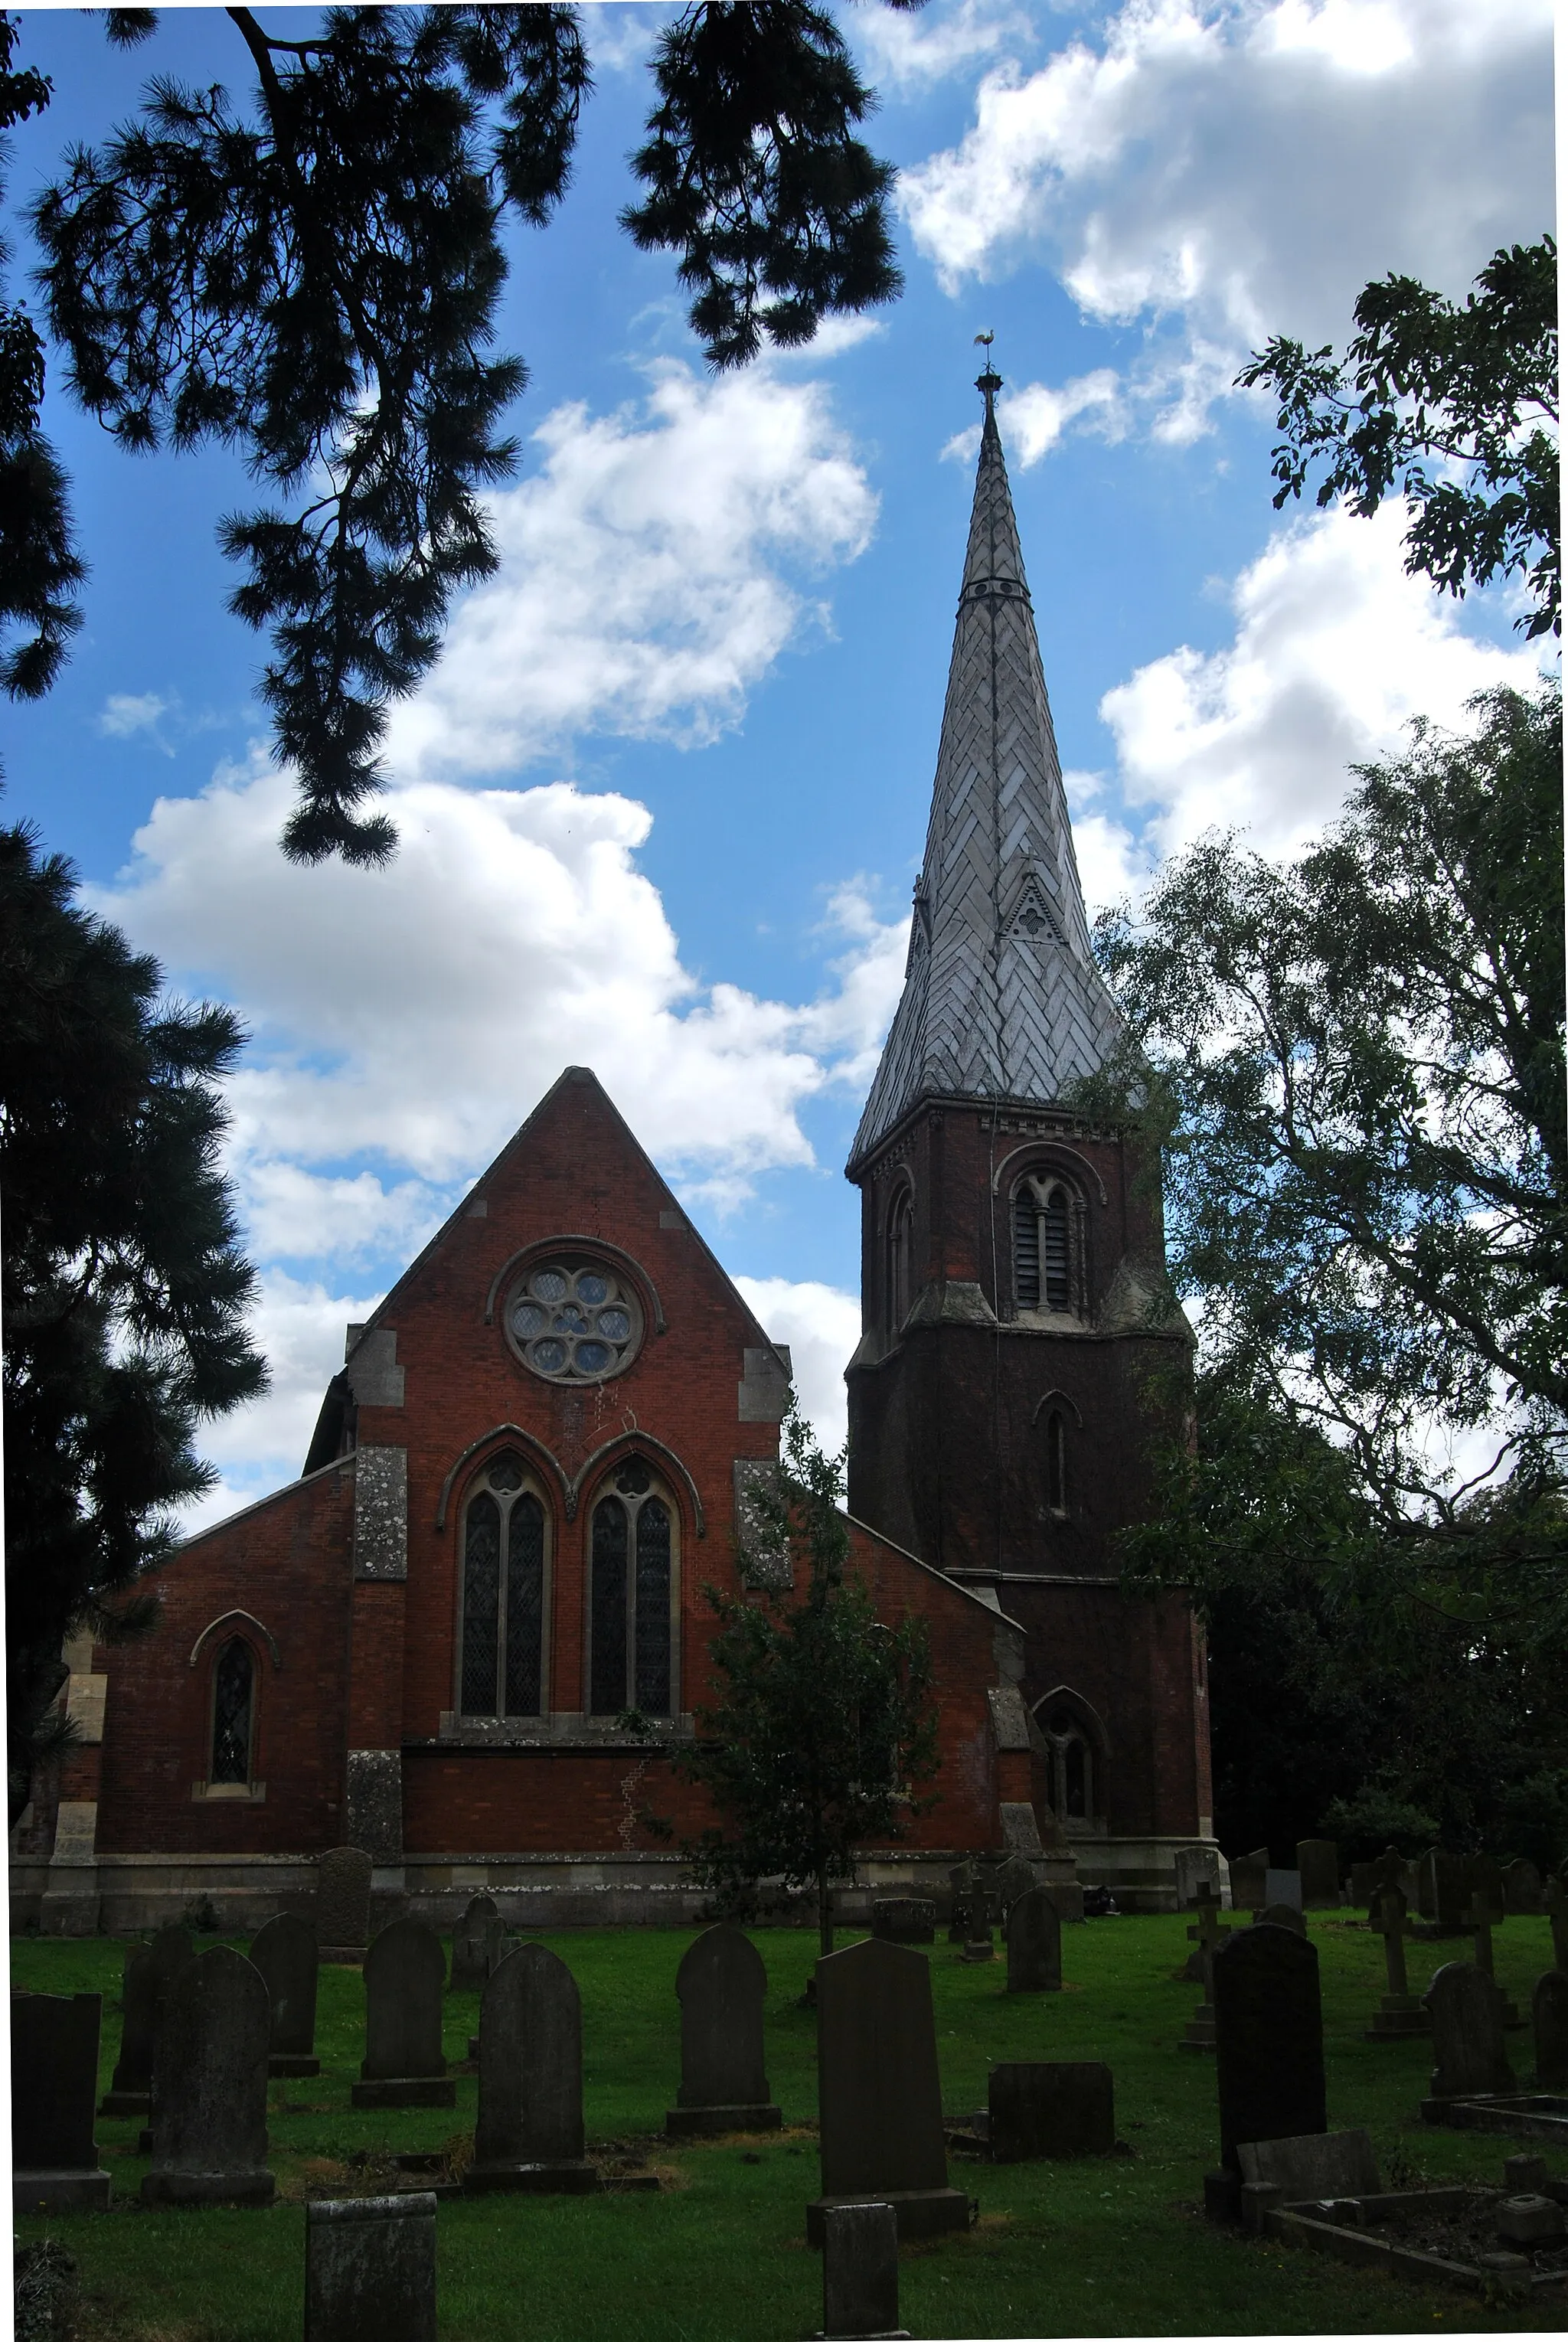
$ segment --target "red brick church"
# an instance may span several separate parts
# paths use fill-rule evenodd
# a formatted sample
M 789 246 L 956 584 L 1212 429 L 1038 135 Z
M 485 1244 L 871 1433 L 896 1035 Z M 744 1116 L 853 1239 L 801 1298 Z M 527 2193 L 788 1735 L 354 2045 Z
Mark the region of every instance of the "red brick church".
M 156 1631 L 121 1647 L 71 1646 L 67 1701 L 82 1737 L 13 1835 L 14 1917 L 60 1931 L 139 1927 L 205 1899 L 238 1927 L 308 1894 L 315 1857 L 345 1841 L 371 1850 L 381 1896 L 441 1919 L 487 1888 L 516 1925 L 693 1917 L 700 1901 L 643 1817 L 705 1819 L 667 1761 L 706 1695 L 704 1584 L 737 1585 L 754 1480 L 776 1458 L 791 1360 L 755 1319 L 590 1070 L 568 1068 L 365 1326 L 352 1326 L 299 1480 L 190 1540 L 162 1573 Z M 941 1696 L 940 1800 L 896 1847 L 865 1850 L 860 1893 L 930 1882 L 975 1851 L 1043 1852 L 1050 1877 L 1113 1886 L 1125 1907 L 1170 1906 L 1176 1848 L 1212 1840 L 1203 1644 L 1184 1606 L 1130 1605 L 1118 1595 L 1111 1535 L 1150 1503 L 1149 1454 L 1188 1356 L 1185 1323 L 1153 1306 L 1164 1282 L 1160 1211 L 1115 1130 L 1086 1124 L 1067 1101 L 1116 1038 L 1116 1014 L 1094 964 L 989 374 L 982 450 L 905 986 L 847 1167 L 862 1194 L 864 1336 L 848 1369 L 852 1556 L 884 1612 L 926 1620 Z M 633 1737 L 615 1720 L 634 1707 L 648 1726 Z

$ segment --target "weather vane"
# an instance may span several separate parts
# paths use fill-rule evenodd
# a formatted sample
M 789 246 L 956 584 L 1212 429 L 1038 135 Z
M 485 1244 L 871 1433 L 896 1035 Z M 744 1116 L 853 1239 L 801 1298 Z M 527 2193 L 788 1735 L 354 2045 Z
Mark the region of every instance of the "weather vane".
M 1002 385 L 1002 379 L 995 372 L 993 360 L 992 350 L 994 340 L 994 331 L 989 329 L 977 334 L 974 337 L 975 345 L 984 346 L 986 353 L 985 368 L 976 384 L 985 398 L 988 415 L 995 393 Z

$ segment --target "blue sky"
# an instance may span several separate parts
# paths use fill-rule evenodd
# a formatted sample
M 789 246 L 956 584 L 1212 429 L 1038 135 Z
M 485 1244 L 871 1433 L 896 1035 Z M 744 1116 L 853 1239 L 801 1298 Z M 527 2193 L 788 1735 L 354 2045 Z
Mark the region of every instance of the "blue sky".
M 1131 0 L 1122 8 L 943 0 L 909 17 L 869 1 L 837 13 L 882 100 L 871 142 L 898 165 L 897 230 L 907 289 L 897 305 L 717 384 L 704 374 L 665 256 L 639 255 L 617 229 L 662 5 L 584 9 L 596 76 L 570 195 L 547 230 L 514 231 L 504 338 L 532 371 L 514 418 L 524 460 L 494 509 L 502 570 L 456 611 L 442 667 L 394 719 L 391 760 L 402 851 L 386 873 L 292 869 L 275 848 L 290 786 L 271 766 L 254 685 L 264 646 L 224 608 L 234 580 L 214 531 L 250 486 L 227 456 L 126 458 L 55 389 L 47 405 L 92 571 L 73 660 L 47 702 L 8 712 L 5 806 L 76 862 L 94 905 L 160 956 L 175 990 L 233 1002 L 253 1036 L 232 1090 L 231 1168 L 263 1286 L 256 1328 L 275 1370 L 270 1397 L 211 1432 L 220 1512 L 295 1473 L 347 1320 L 360 1318 L 567 1061 L 591 1062 L 796 1362 L 806 1402 L 831 1438 L 857 1325 L 858 1205 L 840 1168 L 902 976 L 909 893 L 923 842 L 977 435 L 975 332 L 994 329 L 1004 436 L 1090 905 L 1137 889 L 1159 857 L 1218 823 L 1285 854 L 1334 816 L 1351 761 L 1393 749 L 1413 714 L 1458 724 L 1471 691 L 1536 672 L 1503 593 L 1456 606 L 1403 576 L 1399 517 L 1273 511 L 1270 408 L 1230 387 L 1245 354 L 1273 331 L 1343 345 L 1360 285 L 1393 267 L 1459 295 L 1499 242 L 1535 238 L 1553 220 L 1551 10 L 1544 0 Z M 54 75 L 54 106 L 11 138 L 13 273 L 29 260 L 21 208 L 72 141 L 101 138 L 153 72 L 248 90 L 247 61 L 221 10 L 186 8 L 137 52 L 111 52 L 93 15 L 26 9 L 20 60 Z

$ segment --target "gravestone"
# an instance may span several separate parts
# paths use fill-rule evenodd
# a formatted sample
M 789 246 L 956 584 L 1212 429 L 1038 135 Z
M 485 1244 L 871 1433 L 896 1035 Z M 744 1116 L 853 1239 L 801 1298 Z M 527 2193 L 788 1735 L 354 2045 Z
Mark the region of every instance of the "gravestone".
M 1297 1866 L 1302 1880 L 1303 1906 L 1306 1908 L 1337 1907 L 1342 1901 L 1338 1843 L 1324 1839 L 1310 1839 L 1297 1842 Z
M 965 1942 L 974 1914 L 974 1907 L 980 1878 L 978 1866 L 970 1860 L 954 1867 L 948 1873 L 951 1904 L 948 1939 L 950 1943 L 962 1944 Z
M 274 2175 L 264 2167 L 267 2149 L 266 2099 L 271 2012 L 265 1982 L 248 1958 L 221 1944 L 189 1962 L 172 1980 L 163 2001 L 155 2044 L 152 2091 L 152 2166 L 141 2183 L 142 2200 L 152 2205 L 269 2204 L 275 2193 Z
M 1230 1931 L 1213 1956 L 1213 1985 L 1222 2167 L 1238 2174 L 1241 2144 L 1327 2131 L 1318 1954 L 1312 1943 L 1288 1927 L 1264 1924 Z
M 1381 2193 L 1380 2181 L 1371 2139 L 1364 2128 L 1263 2142 L 1244 2143 L 1238 2149 L 1243 2184 L 1241 2210 L 1243 2227 L 1254 2233 L 1263 2233 L 1267 2210 L 1273 2206 Z
M 1477 1887 L 1464 1911 L 1464 1923 L 1473 1935 L 1473 1963 L 1488 1977 L 1495 1979 L 1493 1933 L 1493 1927 L 1502 1923 L 1503 1916 L 1500 1904 L 1491 1898 L 1483 1887 Z M 1524 2022 L 1511 1997 L 1504 1994 L 1502 2000 L 1503 2019 L 1506 2029 L 1522 2029 Z
M 306 2077 L 319 2075 L 320 2064 L 314 2052 L 318 1966 L 315 1933 L 311 1922 L 285 1912 L 265 1922 L 251 1944 L 250 1959 L 266 1983 L 271 2007 L 271 2042 L 268 2070 L 273 2077 Z
M 1559 1874 L 1547 1879 L 1543 1890 L 1543 1899 L 1553 1943 L 1553 1965 L 1557 1970 L 1568 1972 L 1568 1880 Z
M 1503 1868 L 1496 1857 L 1486 1853 L 1469 1856 L 1465 1863 L 1465 1876 L 1469 1900 L 1483 1900 L 1501 1917 L 1506 1908 Z
M 1380 1883 L 1380 1866 L 1375 1862 L 1357 1861 L 1350 1865 L 1347 1893 L 1349 1903 L 1367 1909 L 1372 1906 Z
M 666 2114 L 665 2132 L 674 2138 L 780 2128 L 783 2115 L 771 2099 L 764 2067 L 764 2029 L 766 1971 L 760 1952 L 738 1927 L 721 1925 L 709 1928 L 688 1947 L 678 1968 L 675 1988 L 681 2009 L 681 2077 L 677 2106 Z
M 352 2085 L 351 2100 L 355 2108 L 402 2107 L 454 2107 L 456 2085 L 447 2077 L 441 2036 L 446 1959 L 439 1938 L 423 1921 L 404 1917 L 384 1929 L 370 1947 L 364 1963 L 366 2006 L 366 2047 L 359 2080 Z
M 1034 1890 L 1039 1882 L 1035 1866 L 1021 1857 L 1014 1856 L 1003 1863 L 995 1872 L 993 1887 L 995 1916 L 999 1918 L 1004 1934 L 1009 1914 L 1014 1903 L 1026 1894 Z
M 306 2207 L 305 2342 L 436 2342 L 436 2199 L 433 2192 L 412 2192 L 395 2196 L 309 2203 Z
M 1197 1915 L 1195 1924 L 1185 1930 L 1195 1947 L 1183 1974 L 1186 1980 L 1200 1982 L 1203 1988 L 1203 1999 L 1190 2019 L 1178 2046 L 1187 2050 L 1209 2053 L 1214 2047 L 1213 1997 L 1213 1957 L 1223 1933 L 1219 1925 L 1220 1900 L 1211 1882 L 1203 1881 L 1193 1906 Z
M 450 1989 L 482 1989 L 494 1964 L 491 1958 L 494 1944 L 492 1922 L 499 1923 L 498 1907 L 488 1894 L 472 1897 L 454 1934 Z
M 1264 1907 L 1266 1876 L 1269 1866 L 1268 1849 L 1262 1847 L 1250 1855 L 1232 1858 L 1229 1867 L 1233 1908 L 1256 1910 Z
M 931 1943 L 935 1937 L 936 1909 L 934 1900 L 919 1897 L 877 1897 L 872 1903 L 871 1933 L 880 1940 L 916 1944 Z
M 1536 1983 L 1531 2002 L 1535 2057 L 1535 2087 L 1540 2090 L 1555 2092 L 1568 2090 L 1568 1975 L 1555 1969 L 1543 1973 Z
M 850 2337 L 894 2337 L 906 2332 L 898 2326 L 898 2228 L 893 2206 L 880 2202 L 830 2207 L 824 2215 L 824 2342 L 850 2342 Z
M 1300 1870 L 1270 1867 L 1265 1871 L 1263 1907 L 1284 1906 L 1301 1913 L 1304 1907 Z
M 807 2209 L 807 2240 L 821 2244 L 824 2209 L 841 2200 L 887 2201 L 894 2207 L 901 2238 L 967 2228 L 968 2197 L 948 2183 L 929 1962 L 918 1950 L 867 1939 L 823 1958 L 817 1963 L 818 2072 L 822 2194 Z
M 994 2066 L 989 2076 L 988 2133 L 992 2159 L 999 2162 L 1108 2155 L 1115 2151 L 1113 2075 L 1109 2067 L 1100 2062 L 1009 2063 Z
M 1424 1998 L 1432 2016 L 1435 2062 L 1423 2113 L 1455 2097 L 1513 2092 L 1515 2082 L 1503 2048 L 1502 1996 L 1493 1980 L 1471 1962 L 1451 1962 L 1436 1971 Z
M 97 1993 L 62 1997 L 14 1992 L 11 1997 L 11 2105 L 14 2215 L 108 2209 L 110 2176 L 99 2167 L 94 2131 L 102 2002 Z
M 1441 1848 L 1433 1848 L 1423 1859 L 1420 1869 L 1420 1908 L 1422 1915 L 1441 1927 L 1458 1934 L 1463 1930 L 1463 1914 L 1469 1894 L 1466 1863 L 1463 1857 Z
M 1007 1918 L 1007 1992 L 1060 1991 L 1062 1985 L 1061 1919 L 1054 1899 L 1045 1887 L 1036 1886 L 1013 1902 Z
M 1206 1883 L 1213 1888 L 1217 1897 L 1219 1890 L 1219 1857 L 1217 1849 L 1212 1847 L 1196 1846 L 1176 1849 L 1174 1858 L 1176 1907 L 1180 1911 L 1193 1907 L 1201 1884 Z
M 370 1899 L 373 1863 L 370 1854 L 358 1847 L 342 1847 L 325 1853 L 317 1863 L 315 1927 L 320 1959 L 332 1964 L 356 1964 L 364 1959 L 368 1940 Z
M 1542 1877 L 1538 1867 L 1527 1858 L 1518 1858 L 1505 1867 L 1503 1875 L 1504 1907 L 1510 1916 L 1539 1916 L 1543 1908 Z
M 597 2172 L 585 2157 L 582 2090 L 581 2003 L 576 1983 L 563 1961 L 541 1943 L 528 1942 L 507 1956 L 486 1983 L 481 2003 L 478 2110 L 474 2157 L 463 2181 L 468 2192 L 588 2193 L 598 2188 Z
M 160 1930 L 149 1943 L 131 1946 L 125 1955 L 123 1977 L 121 2047 L 110 2087 L 98 2108 L 101 2115 L 145 2117 L 149 2114 L 152 2067 L 158 2010 L 171 1981 L 195 1957 L 190 1937 L 182 1927 L 171 1927 Z
M 1304 1917 L 1299 1907 L 1287 1904 L 1272 1904 L 1253 1914 L 1253 1925 L 1263 1924 L 1287 1928 L 1305 1940 L 1308 1931 Z
M 1409 1991 L 1404 1947 L 1408 1924 L 1406 1898 L 1399 1886 L 1384 1884 L 1376 1888 L 1368 1927 L 1383 1938 L 1387 1988 L 1364 2036 L 1368 2039 L 1406 2038 L 1430 2031 L 1431 2017 L 1423 2003 Z

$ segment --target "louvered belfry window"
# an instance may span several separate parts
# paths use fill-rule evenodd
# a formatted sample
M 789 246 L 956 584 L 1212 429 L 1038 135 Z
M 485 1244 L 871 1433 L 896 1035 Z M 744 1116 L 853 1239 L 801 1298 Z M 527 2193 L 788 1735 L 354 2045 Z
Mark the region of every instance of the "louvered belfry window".
M 1020 1310 L 1065 1312 L 1072 1308 L 1072 1235 L 1069 1195 L 1062 1183 L 1033 1176 L 1023 1182 L 1016 1192 L 1014 1206 L 1014 1262 L 1015 1306 Z
M 674 1714 L 673 1603 L 675 1587 L 673 1506 L 655 1488 L 649 1467 L 635 1458 L 615 1472 L 610 1487 L 594 1506 L 591 1534 L 590 1713 L 610 1717 L 634 1707 L 649 1716 L 668 1717 Z
M 545 1517 L 540 1497 L 525 1486 L 522 1466 L 514 1456 L 502 1456 L 489 1466 L 468 1506 L 464 1521 L 461 1646 L 461 1714 L 474 1718 L 537 1717 L 544 1712 Z

